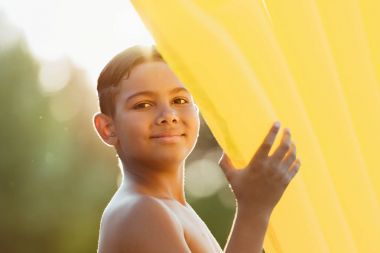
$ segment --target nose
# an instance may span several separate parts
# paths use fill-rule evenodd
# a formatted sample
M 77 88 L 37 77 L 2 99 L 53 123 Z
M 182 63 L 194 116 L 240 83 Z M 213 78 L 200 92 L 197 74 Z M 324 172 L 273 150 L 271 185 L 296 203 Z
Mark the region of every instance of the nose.
M 179 118 L 176 111 L 172 108 L 168 107 L 164 107 L 160 112 L 160 113 L 157 118 L 157 124 L 169 124 L 178 123 L 179 119 Z

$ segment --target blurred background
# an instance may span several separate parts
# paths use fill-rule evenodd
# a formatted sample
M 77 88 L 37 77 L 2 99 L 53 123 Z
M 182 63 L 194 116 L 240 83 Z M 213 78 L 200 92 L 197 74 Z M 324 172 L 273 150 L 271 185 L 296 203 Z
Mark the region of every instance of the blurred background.
M 1 119 L 0 172 L 0 252 L 8 253 L 19 252 L 41 253 L 48 252 L 96 252 L 99 224 L 102 212 L 118 186 L 120 175 L 115 151 L 102 143 L 96 134 L 92 124 L 92 116 L 99 109 L 96 94 L 96 79 L 101 69 L 114 54 L 134 44 L 153 44 L 152 40 L 129 1 L 109 1 L 105 4 L 86 1 L 33 1 L 29 3 L 17 0 L 5 0 L 0 3 L 0 115 Z M 197 145 L 186 164 L 186 195 L 189 202 L 209 227 L 221 246 L 224 247 L 233 219 L 235 204 L 226 180 L 217 164 L 222 152 L 202 118 L 201 130 Z

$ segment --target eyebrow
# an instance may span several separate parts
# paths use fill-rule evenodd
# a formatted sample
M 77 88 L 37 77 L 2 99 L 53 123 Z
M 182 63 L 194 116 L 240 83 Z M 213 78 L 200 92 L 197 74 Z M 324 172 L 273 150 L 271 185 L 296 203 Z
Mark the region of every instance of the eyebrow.
M 148 91 L 149 90 L 145 91 L 141 91 L 133 94 L 129 96 L 126 100 L 127 103 L 129 101 L 135 97 L 143 95 L 154 96 L 156 93 L 152 91 Z M 178 87 L 176 88 L 175 88 L 168 92 L 170 93 L 168 94 L 172 94 L 177 93 L 181 91 L 184 91 L 190 94 L 190 92 L 186 89 L 183 87 Z

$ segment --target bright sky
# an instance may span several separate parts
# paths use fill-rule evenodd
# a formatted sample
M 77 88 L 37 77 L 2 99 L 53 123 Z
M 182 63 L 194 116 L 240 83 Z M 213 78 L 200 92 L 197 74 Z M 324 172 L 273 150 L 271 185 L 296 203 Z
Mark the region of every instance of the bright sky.
M 134 44 L 153 44 L 154 42 L 129 0 L 110 0 L 106 1 L 90 0 L 36 0 L 32 1 L 18 0 L 1 0 L 0 5 L 0 14 L 12 24 L 19 28 L 25 35 L 29 46 L 34 55 L 43 61 L 54 61 L 68 57 L 79 67 L 88 71 L 91 82 L 94 86 L 99 73 L 111 57 L 118 52 Z

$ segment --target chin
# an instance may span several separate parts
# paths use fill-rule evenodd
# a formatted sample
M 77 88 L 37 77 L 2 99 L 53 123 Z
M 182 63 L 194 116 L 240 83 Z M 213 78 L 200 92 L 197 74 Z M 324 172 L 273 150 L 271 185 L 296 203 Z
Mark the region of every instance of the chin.
M 164 152 L 157 152 L 152 158 L 159 163 L 176 163 L 180 164 L 181 163 L 185 160 L 189 153 L 180 153 L 176 154 L 173 152 L 166 152 L 163 154 Z

